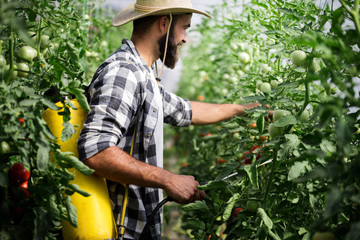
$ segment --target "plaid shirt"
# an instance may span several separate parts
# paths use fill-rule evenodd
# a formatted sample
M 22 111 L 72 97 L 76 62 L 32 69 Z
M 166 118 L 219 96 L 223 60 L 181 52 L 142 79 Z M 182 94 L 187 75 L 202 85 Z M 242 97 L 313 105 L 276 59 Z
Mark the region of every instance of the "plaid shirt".
M 153 137 L 155 127 L 157 123 L 158 109 L 154 101 L 154 91 L 152 83 L 155 79 L 154 71 L 149 68 L 137 51 L 133 43 L 129 40 L 123 40 L 123 46 L 116 51 L 99 66 L 88 89 L 88 95 L 90 110 L 78 141 L 79 159 L 84 160 L 109 147 L 117 146 L 129 154 L 137 115 L 139 117 L 133 154 L 136 159 L 158 167 L 156 152 L 156 143 Z M 159 202 L 159 196 L 158 189 L 130 185 L 127 209 L 125 219 L 126 232 L 125 237 L 138 239 L 146 223 L 148 217 Z M 164 122 L 177 126 L 187 126 L 191 124 L 192 112 L 189 101 L 168 92 L 159 84 L 160 92 L 162 96 Z M 108 181 L 110 197 L 115 204 L 113 211 L 118 228 L 120 224 L 124 191 L 124 186 L 120 183 Z M 152 239 L 161 239 L 161 226 L 160 213 L 155 218 L 155 227 L 151 227 Z

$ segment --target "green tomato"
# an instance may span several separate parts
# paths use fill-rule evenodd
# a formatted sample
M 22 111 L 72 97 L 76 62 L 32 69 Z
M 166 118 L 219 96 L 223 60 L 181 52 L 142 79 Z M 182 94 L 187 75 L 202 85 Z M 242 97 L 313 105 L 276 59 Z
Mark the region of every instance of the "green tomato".
M 2 55 L 0 55 L 0 69 L 3 68 L 6 64 L 6 60 L 4 56 Z
M 271 137 L 275 137 L 281 135 L 283 133 L 282 128 L 278 127 L 276 127 L 274 123 L 270 123 L 272 124 L 269 124 L 268 130 L 269 134 Z
M 50 42 L 49 38 L 50 39 L 51 38 L 47 35 L 42 35 L 41 38 L 40 48 L 43 49 L 47 48 L 49 46 Z
M 260 88 L 260 91 L 264 93 L 268 93 L 271 92 L 271 85 L 269 83 L 265 82 L 264 84 L 263 82 Z
M 271 67 L 266 64 L 262 64 L 261 67 L 261 72 L 265 74 L 270 73 L 272 69 L 271 68 Z
M 257 210 L 261 205 L 261 203 L 259 201 L 255 200 L 248 200 L 246 204 L 247 209 L 251 212 L 257 212 Z
M 271 80 L 270 84 L 272 88 L 277 88 L 279 83 L 277 80 Z
M 261 85 L 264 83 L 260 80 L 257 80 L 256 83 L 256 89 L 260 90 L 261 89 Z
M 274 39 L 270 38 L 266 41 L 267 46 L 268 45 L 274 45 L 276 43 Z
M 250 62 L 250 55 L 248 53 L 244 52 L 240 52 L 238 55 L 239 59 L 242 64 L 249 64 Z
M 24 77 L 28 76 L 30 69 L 28 64 L 24 62 L 23 62 L 16 64 L 16 68 L 19 70 L 23 70 L 22 71 L 18 71 L 18 76 L 20 77 Z M 26 72 L 23 72 L 24 71 Z
M 335 235 L 331 232 L 317 232 L 313 235 L 312 240 L 336 240 Z
M 303 65 L 305 63 L 306 57 L 307 57 L 305 52 L 300 50 L 296 50 L 291 53 L 290 58 L 291 61 L 294 65 L 299 66 Z
M 279 109 L 280 110 L 276 110 L 273 114 L 273 118 L 274 122 L 275 122 L 282 117 L 288 115 L 289 113 L 288 111 Z
M 10 71 L 10 65 L 5 65 L 4 70 L 4 74 L 5 80 L 8 76 Z M 18 72 L 14 70 L 11 74 L 10 76 L 10 80 L 15 80 L 18 74 Z M 0 77 L 1 79 L 3 75 L 1 74 L 3 73 L 0 73 Z
M 33 48 L 29 46 L 24 46 L 20 48 L 17 53 L 18 56 L 23 59 L 29 61 L 33 60 L 37 55 L 37 51 Z
M 233 133 L 232 137 L 234 138 L 232 139 L 239 140 L 240 138 L 240 133 L 236 132 L 234 133 Z
M 308 121 L 309 118 L 309 114 L 308 110 L 305 109 L 300 116 L 300 118 L 303 122 Z
M 315 58 L 313 58 L 312 63 L 310 67 L 310 68 L 313 72 L 317 72 L 321 70 L 320 64 L 320 60 Z
M 11 152 L 11 148 L 9 144 L 5 141 L 2 141 L 0 145 L 0 155 L 7 154 Z
M 230 48 L 233 50 L 237 50 L 238 48 L 238 46 L 236 42 L 232 41 L 230 43 Z

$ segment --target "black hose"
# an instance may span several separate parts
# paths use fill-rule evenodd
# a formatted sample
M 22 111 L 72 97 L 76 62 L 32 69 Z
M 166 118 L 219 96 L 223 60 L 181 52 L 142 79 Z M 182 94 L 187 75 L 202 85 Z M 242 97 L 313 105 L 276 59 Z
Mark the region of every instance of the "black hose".
M 151 239 L 150 226 L 153 224 L 154 218 L 157 213 L 162 206 L 166 203 L 170 201 L 174 201 L 175 200 L 170 197 L 167 197 L 159 203 L 151 213 L 147 220 L 146 224 L 138 240 L 144 240 Z

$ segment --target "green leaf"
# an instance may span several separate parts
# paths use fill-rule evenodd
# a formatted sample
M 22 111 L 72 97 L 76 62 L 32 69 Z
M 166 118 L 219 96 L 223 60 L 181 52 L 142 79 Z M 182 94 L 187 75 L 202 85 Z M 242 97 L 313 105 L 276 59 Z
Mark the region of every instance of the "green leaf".
M 326 139 L 323 139 L 320 145 L 321 150 L 326 153 L 335 153 L 336 151 L 336 147 L 334 143 Z
M 318 146 L 322 141 L 322 139 L 323 137 L 321 132 L 317 131 L 314 132 L 306 135 L 302 138 L 302 140 L 303 142 L 310 145 L 314 146 Z
M 77 211 L 75 207 L 71 202 L 72 201 L 70 196 L 67 196 L 66 199 L 65 203 L 68 215 L 68 219 L 67 219 L 72 226 L 76 228 L 78 227 Z
M 226 205 L 223 215 L 223 221 L 227 221 L 230 217 L 232 212 L 232 210 L 236 202 L 240 199 L 241 195 L 238 193 L 237 193 L 231 197 L 227 203 L 227 207 Z
M 264 129 L 264 115 L 261 115 L 257 120 L 256 125 L 257 123 L 257 128 L 260 134 L 262 134 Z
M 352 222 L 350 227 L 350 231 L 348 232 L 346 236 L 346 240 L 350 240 L 357 239 L 359 235 L 360 231 L 360 221 L 356 221 L 358 222 Z
M 50 227 L 48 223 L 47 222 L 47 212 L 43 207 L 39 207 L 33 210 L 35 214 L 36 217 L 34 219 L 34 232 L 33 239 L 46 239 L 48 233 L 47 231 L 49 228 Z
M 259 188 L 258 178 L 258 174 L 256 165 L 255 163 L 256 159 L 256 155 L 253 156 L 252 164 L 250 165 L 245 165 L 244 169 L 246 172 L 249 178 L 252 185 L 257 189 Z
M 284 127 L 289 125 L 293 125 L 297 123 L 297 120 L 295 116 L 291 115 L 286 115 L 280 118 L 274 123 L 276 127 Z
M 324 216 L 325 218 L 329 218 L 335 215 L 340 210 L 339 207 L 341 204 L 342 199 L 342 195 L 338 186 L 332 186 L 330 190 L 326 195 L 327 202 L 326 200 L 325 207 Z
M 95 171 L 91 169 L 86 165 L 82 162 L 76 157 L 72 155 L 74 153 L 68 152 L 61 152 L 58 148 L 55 152 L 55 155 L 56 159 L 64 161 L 68 163 L 72 166 L 74 167 L 82 173 L 86 175 L 89 175 L 93 173 Z
M 201 190 L 209 190 L 225 188 L 226 186 L 226 182 L 222 181 L 211 181 L 206 184 L 201 186 L 196 187 Z
M 20 101 L 19 105 L 23 107 L 29 107 L 34 106 L 40 101 L 36 99 L 26 99 L 21 101 Z
M 76 184 L 69 184 L 69 186 L 68 187 L 74 191 L 84 196 L 84 197 L 88 197 L 92 195 L 87 192 L 82 190 L 81 190 L 79 186 Z
M 46 171 L 50 157 L 50 148 L 49 144 L 42 142 L 38 142 L 38 146 L 39 146 L 37 153 L 37 166 L 39 171 L 42 172 Z
M 44 97 L 42 99 L 41 97 L 41 102 L 47 107 L 53 110 L 57 111 L 61 110 L 61 107 L 59 107 L 54 103 L 50 100 Z
M 87 112 L 90 111 L 90 107 L 89 106 L 86 98 L 84 94 L 83 95 L 84 91 L 83 89 L 69 87 L 69 92 L 76 96 L 75 97 L 78 101 L 80 105 L 83 109 L 83 110 Z
M 306 172 L 308 166 L 308 162 L 306 161 L 302 161 L 304 162 L 295 162 L 295 163 L 290 169 L 288 175 L 288 180 L 290 181 L 295 179 Z
M 76 132 L 76 131 L 74 127 L 70 122 L 66 121 L 67 122 L 63 122 L 63 124 L 62 124 L 64 128 L 62 131 L 61 138 L 62 142 L 65 142 L 71 138 Z
M 8 176 L 2 169 L 0 172 L 0 187 L 3 187 L 4 188 L 8 186 Z
M 250 96 L 242 98 L 245 100 L 243 101 L 250 102 L 256 102 L 266 99 L 266 97 L 259 95 L 255 96 Z
M 297 67 L 293 68 L 294 71 L 300 73 L 305 73 L 307 70 L 305 68 L 301 67 Z
M 286 155 L 293 152 L 293 151 L 298 149 L 300 142 L 300 141 L 297 135 L 291 134 L 285 134 L 284 136 L 286 141 L 282 144 L 280 145 L 281 149 L 281 153 L 282 155 Z
M 208 207 L 204 201 L 195 201 L 195 202 L 182 206 L 181 209 L 185 211 L 203 211 L 207 212 L 209 211 Z
M 261 218 L 265 225 L 266 226 L 267 226 L 270 231 L 273 227 L 273 223 L 272 221 L 268 216 L 263 208 L 258 208 L 257 211 L 258 216 Z

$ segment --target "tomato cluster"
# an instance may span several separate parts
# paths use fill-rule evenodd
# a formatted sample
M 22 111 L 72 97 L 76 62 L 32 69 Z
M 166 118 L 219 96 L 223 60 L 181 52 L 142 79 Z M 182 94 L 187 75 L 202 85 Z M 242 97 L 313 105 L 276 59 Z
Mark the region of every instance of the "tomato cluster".
M 30 193 L 28 189 L 28 182 L 30 178 L 30 172 L 20 163 L 14 163 L 10 168 L 8 172 L 8 177 L 10 184 L 9 183 L 8 196 L 11 202 L 10 211 L 12 220 L 16 223 L 20 221 L 24 214 L 24 210 L 22 204 L 22 202 L 30 197 Z

